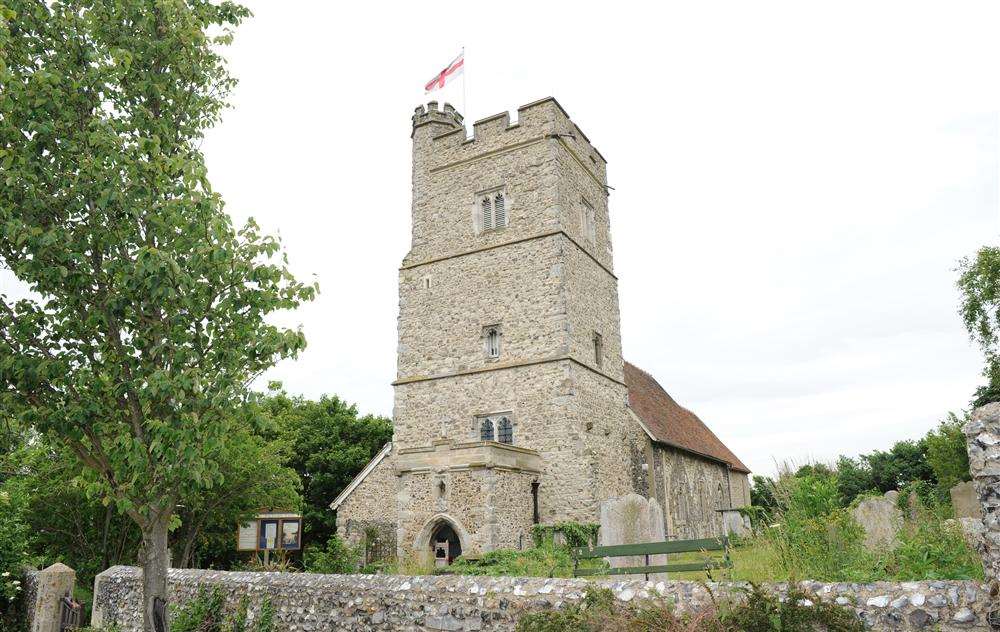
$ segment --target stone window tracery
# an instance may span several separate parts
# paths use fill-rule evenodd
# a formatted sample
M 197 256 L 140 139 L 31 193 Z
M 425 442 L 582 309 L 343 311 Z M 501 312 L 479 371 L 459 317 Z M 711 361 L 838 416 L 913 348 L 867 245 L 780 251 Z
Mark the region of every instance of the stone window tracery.
M 483 418 L 480 427 L 480 440 L 485 441 L 494 441 L 494 426 L 492 420 L 488 418 Z
M 477 194 L 477 208 L 479 228 L 483 232 L 506 227 L 509 222 L 507 210 L 508 202 L 505 191 L 501 188 Z
M 484 416 L 476 417 L 476 422 L 475 427 L 480 441 L 494 441 L 510 445 L 514 444 L 514 422 L 510 412 L 504 413 L 496 413 Z
M 499 443 L 512 444 L 513 442 L 513 428 L 510 420 L 506 417 L 501 417 L 497 425 L 497 434 Z

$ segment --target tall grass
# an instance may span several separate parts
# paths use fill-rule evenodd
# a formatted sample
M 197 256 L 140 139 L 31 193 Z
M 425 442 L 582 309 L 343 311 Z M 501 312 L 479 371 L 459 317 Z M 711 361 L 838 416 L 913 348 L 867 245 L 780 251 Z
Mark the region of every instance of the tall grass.
M 753 581 L 780 581 L 806 579 L 834 582 L 858 582 L 882 580 L 977 579 L 982 578 L 982 568 L 977 556 L 965 542 L 959 527 L 946 522 L 951 510 L 928 495 L 912 514 L 906 516 L 895 548 L 871 552 L 863 546 L 864 532 L 852 517 L 851 510 L 840 507 L 835 477 L 820 475 L 792 476 L 786 472 L 773 488 L 777 506 L 767 523 L 758 523 L 754 536 L 742 542 L 734 553 L 735 578 Z

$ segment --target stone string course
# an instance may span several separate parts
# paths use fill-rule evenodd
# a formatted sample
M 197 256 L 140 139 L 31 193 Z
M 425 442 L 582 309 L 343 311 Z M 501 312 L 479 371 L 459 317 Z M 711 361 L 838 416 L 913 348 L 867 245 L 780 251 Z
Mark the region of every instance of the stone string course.
M 168 580 L 171 603 L 188 601 L 203 588 L 223 590 L 229 607 L 235 606 L 244 595 L 250 597 L 252 618 L 265 596 L 276 608 L 277 631 L 382 630 L 513 631 L 521 614 L 560 608 L 579 602 L 590 585 L 610 588 L 621 602 L 644 600 L 675 605 L 677 612 L 691 612 L 711 605 L 710 589 L 716 598 L 740 593 L 741 585 L 674 581 L 650 582 L 639 580 L 593 582 L 579 579 L 505 578 L 454 576 L 426 577 L 228 572 L 172 569 Z M 873 630 L 989 631 L 986 616 L 989 598 L 982 583 L 967 581 L 854 584 L 825 584 L 807 581 L 800 585 L 818 600 L 834 602 L 851 609 Z M 116 566 L 99 575 L 95 582 L 93 626 L 129 632 L 141 630 L 141 570 L 131 567 Z M 788 584 L 770 584 L 767 589 L 786 595 Z

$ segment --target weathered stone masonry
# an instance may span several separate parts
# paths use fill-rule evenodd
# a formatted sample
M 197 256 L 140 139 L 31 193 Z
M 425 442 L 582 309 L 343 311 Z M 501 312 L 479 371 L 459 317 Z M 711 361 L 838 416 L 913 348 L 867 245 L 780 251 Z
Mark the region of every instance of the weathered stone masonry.
M 195 597 L 200 590 L 221 589 L 229 607 L 235 607 L 244 596 L 249 597 L 251 623 L 256 617 L 265 597 L 276 607 L 276 632 L 384 630 L 455 630 L 514 631 L 518 618 L 526 612 L 562 608 L 581 600 L 588 586 L 607 587 L 623 602 L 642 600 L 671 605 L 680 613 L 702 610 L 712 604 L 711 592 L 719 600 L 738 594 L 739 585 L 686 582 L 648 582 L 641 580 L 591 582 L 581 579 L 503 578 L 447 576 L 427 577 L 250 573 L 170 569 L 168 585 L 169 599 L 174 608 Z M 873 630 L 895 630 L 986 631 L 985 616 L 989 599 L 982 584 L 966 581 L 902 583 L 844 584 L 801 583 L 801 587 L 823 600 L 834 602 L 855 611 Z M 116 625 L 120 632 L 141 631 L 141 570 L 118 566 L 102 573 L 95 581 L 93 625 L 106 629 Z M 788 585 L 776 584 L 765 587 L 781 595 L 787 593 Z
M 632 492 L 653 496 L 695 493 L 706 498 L 697 512 L 675 502 L 678 528 L 667 536 L 690 537 L 722 531 L 717 507 L 729 508 L 743 496 L 720 492 L 716 479 L 746 476 L 745 467 L 732 457 L 740 472 L 730 472 L 729 453 L 707 459 L 674 442 L 673 461 L 712 475 L 662 477 L 663 435 L 644 427 L 628 409 L 631 395 L 622 357 L 617 279 L 614 273 L 605 160 L 553 98 L 520 107 L 515 125 L 505 112 L 474 123 L 474 139 L 466 139 L 461 115 L 448 105 L 419 107 L 413 117 L 412 243 L 399 272 L 398 356 L 392 451 L 365 475 L 332 503 L 342 534 L 357 541 L 357 524 L 396 524 L 397 554 L 427 556 L 435 523 L 451 527 L 466 555 L 529 543 L 532 522 L 596 522 L 601 501 Z M 480 424 L 483 415 L 504 415 L 513 425 L 513 446 L 481 441 Z M 482 216 L 481 202 L 487 191 L 502 196 L 507 220 L 494 227 Z M 495 358 L 486 354 L 485 331 L 498 331 L 500 352 Z
M 974 410 L 970 422 L 963 428 L 967 441 L 972 479 L 982 508 L 983 537 L 979 543 L 980 553 L 983 559 L 984 571 L 993 603 L 995 623 L 1000 628 L 1000 403 L 991 403 Z

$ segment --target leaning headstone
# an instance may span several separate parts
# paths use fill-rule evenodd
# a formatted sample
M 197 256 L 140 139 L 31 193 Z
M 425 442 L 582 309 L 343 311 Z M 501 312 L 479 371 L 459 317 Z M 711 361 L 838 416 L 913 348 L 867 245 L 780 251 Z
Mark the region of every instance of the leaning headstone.
M 738 510 L 724 510 L 722 513 L 723 532 L 728 536 L 732 536 L 743 537 L 749 535 L 752 531 L 749 517 L 744 515 Z
M 632 493 L 621 497 L 609 499 L 601 503 L 599 542 L 600 546 L 657 542 L 665 541 L 665 534 L 663 512 L 656 499 L 647 499 L 637 494 Z M 632 566 L 646 566 L 645 556 L 609 558 L 612 568 Z M 666 565 L 666 555 L 651 555 L 649 559 L 649 565 Z M 660 574 L 650 575 L 650 579 L 664 579 Z
M 984 531 L 981 549 L 985 578 L 995 603 L 1000 603 L 1000 403 L 991 403 L 975 409 L 970 420 L 963 429 L 966 439 L 973 485 L 981 508 Z
M 34 574 L 33 581 L 34 585 L 32 593 L 33 599 L 27 605 L 30 624 L 29 632 L 60 632 L 60 625 L 61 601 L 63 597 L 72 595 L 75 584 L 75 571 L 61 563 L 55 563 L 49 567 Z
M 853 509 L 852 514 L 855 520 L 864 530 L 864 546 L 870 551 L 881 551 L 894 549 L 898 543 L 898 535 L 903 523 L 903 515 L 898 506 L 898 492 L 888 492 L 885 496 L 869 498 L 862 501 Z
M 951 488 L 950 493 L 952 505 L 956 519 L 967 518 L 971 518 L 982 519 L 982 509 L 972 481 L 966 481 L 955 485 Z

